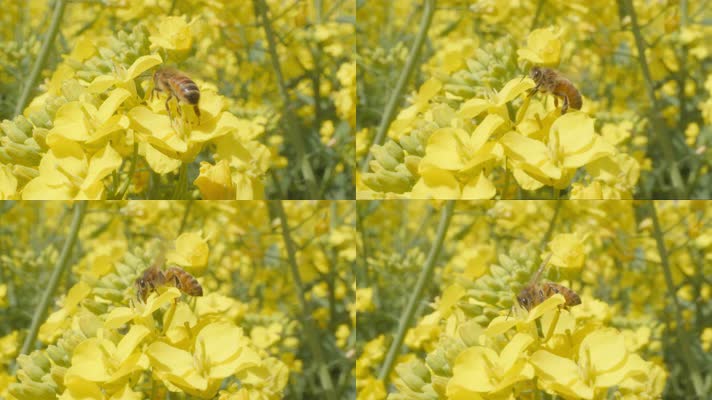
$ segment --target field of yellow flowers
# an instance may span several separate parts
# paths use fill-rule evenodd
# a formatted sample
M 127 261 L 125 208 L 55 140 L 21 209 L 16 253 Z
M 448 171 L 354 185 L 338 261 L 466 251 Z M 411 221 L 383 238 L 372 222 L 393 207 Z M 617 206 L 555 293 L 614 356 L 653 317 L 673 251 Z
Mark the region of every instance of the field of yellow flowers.
M 313 400 L 712 400 L 712 63 L 712 0 L 0 0 L 0 400 Z
M 709 399 L 712 383 L 712 203 L 700 201 L 652 202 L 614 201 L 528 201 L 432 202 L 414 201 L 358 202 L 358 214 L 362 251 L 359 264 L 367 272 L 359 277 L 356 293 L 358 353 L 355 370 L 358 399 L 416 400 L 539 399 L 662 399 Z M 568 306 L 569 295 L 555 294 L 527 310 L 516 297 L 530 282 L 542 260 L 549 261 L 538 288 L 553 282 L 577 292 L 581 304 Z
M 386 2 L 368 2 L 357 10 L 358 115 L 357 121 L 358 198 L 517 199 L 623 199 L 712 198 L 712 12 L 708 0 L 619 0 L 611 1 L 569 0 L 397 0 Z M 558 70 L 557 78 L 540 85 L 528 76 L 535 66 Z M 582 95 L 582 107 L 563 110 L 563 101 L 578 94 Z
M 355 398 L 355 384 L 352 376 L 355 314 L 352 305 L 354 297 L 353 263 L 356 258 L 354 231 L 355 205 L 348 202 L 150 202 L 120 201 L 99 203 L 0 203 L 0 213 L 3 223 L 0 232 L 0 398 L 21 400 L 62 399 L 334 399 Z M 138 296 L 135 282 L 146 268 L 161 260 L 194 276 L 202 288 L 202 297 L 186 295 L 187 286 L 157 283 L 144 300 Z
M 82 0 L 13 0 L 1 3 L 0 28 L 0 199 L 233 199 L 290 198 L 335 199 L 353 198 L 354 137 L 355 119 L 354 8 L 342 0 L 307 1 L 257 0 L 232 1 Z M 178 68 L 199 87 L 198 107 L 164 93 L 152 93 L 161 84 L 151 79 L 156 71 L 165 67 Z

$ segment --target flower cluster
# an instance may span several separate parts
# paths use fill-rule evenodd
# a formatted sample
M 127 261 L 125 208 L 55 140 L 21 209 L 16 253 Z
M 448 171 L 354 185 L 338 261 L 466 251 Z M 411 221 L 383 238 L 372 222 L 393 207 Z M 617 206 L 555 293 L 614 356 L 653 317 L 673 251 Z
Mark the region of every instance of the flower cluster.
M 464 4 L 459 1 L 439 1 L 431 22 L 424 27 L 426 8 L 411 0 L 400 0 L 386 6 L 363 7 L 358 11 L 363 21 L 358 50 L 363 66 L 364 97 L 359 97 L 359 130 L 357 152 L 363 174 L 356 177 L 359 198 L 418 198 L 463 199 L 567 197 L 573 199 L 680 198 L 684 196 L 708 198 L 710 130 L 705 128 L 708 93 L 703 87 L 710 77 L 709 67 L 697 68 L 712 56 L 708 42 L 701 39 L 711 32 L 704 24 L 701 4 L 683 10 L 660 3 L 633 2 L 632 6 L 611 7 L 584 1 L 554 1 L 541 4 L 536 2 L 517 5 L 485 0 Z M 526 77 L 533 65 L 558 69 L 583 96 L 583 109 L 562 115 L 553 95 L 527 95 L 533 83 Z M 414 65 L 404 65 L 401 55 L 424 29 L 426 34 Z M 393 81 L 410 76 L 403 96 L 395 98 Z M 396 100 L 396 115 L 391 122 L 386 105 L 389 100 Z M 387 137 L 376 136 L 385 122 Z M 645 55 L 637 56 L 641 45 Z M 618 29 L 609 29 L 614 20 Z
M 683 396 L 702 392 L 687 374 L 689 362 L 701 366 L 710 359 L 694 350 L 709 343 L 709 335 L 698 321 L 709 307 L 712 287 L 705 283 L 696 286 L 696 277 L 710 272 L 704 261 L 710 245 L 710 206 L 704 202 L 534 202 L 457 202 L 432 279 L 418 298 L 412 299 L 416 276 L 428 261 L 420 261 L 415 269 L 410 268 L 412 260 L 396 256 L 407 249 L 432 247 L 438 239 L 431 215 L 442 203 L 413 201 L 363 204 L 382 225 L 399 227 L 379 234 L 370 230 L 364 245 L 373 264 L 370 285 L 359 289 L 364 294 L 357 327 L 362 334 L 356 372 L 360 398 L 418 399 L 533 398 L 541 391 L 564 398 L 605 399 L 613 397 L 655 399 L 665 393 Z M 542 290 L 528 312 L 516 298 L 530 284 Z M 386 356 L 403 328 L 405 332 L 388 375 L 382 379 Z M 412 322 L 403 326 L 402 313 L 413 300 L 417 305 Z M 581 304 L 576 305 L 568 291 L 552 288 L 551 283 L 562 285 L 579 296 Z M 388 266 L 389 253 L 402 263 L 397 267 Z M 537 280 L 533 280 L 543 261 L 548 261 Z M 667 268 L 673 285 L 665 279 Z M 667 258 L 660 254 L 662 245 Z
M 422 85 L 411 106 L 402 110 L 392 125 L 389 134 L 392 138 L 383 146 L 372 146 L 372 172 L 363 176 L 363 182 L 376 192 L 397 193 L 405 197 L 485 199 L 497 196 L 513 197 L 518 189 L 534 191 L 547 186 L 558 192 L 570 188 L 572 198 L 631 198 L 639 176 L 639 164 L 634 158 L 616 149 L 619 139 L 597 133 L 594 126 L 594 120 L 583 112 L 574 111 L 563 115 L 550 104 L 524 96 L 535 86 L 529 78 L 514 78 L 504 83 L 491 95 L 483 96 L 501 76 L 514 70 L 511 41 L 501 41 L 494 56 L 464 44 L 460 51 L 474 53 L 464 64 L 455 66 L 443 65 L 441 70 L 460 68 L 444 77 L 442 72 Z M 520 61 L 536 64 L 550 63 L 559 56 L 560 38 L 547 29 L 534 31 L 529 37 L 527 47 L 518 51 Z M 588 178 L 576 177 L 583 167 L 588 171 Z
M 98 8 L 96 4 L 79 4 L 68 6 L 85 12 L 64 13 L 63 27 L 71 34 L 61 62 L 50 60 L 40 94 L 16 117 L 4 120 L 0 126 L 0 199 L 92 199 L 157 198 L 255 199 L 304 192 L 289 164 L 301 164 L 308 153 L 311 175 L 328 178 L 323 182 L 311 182 L 310 196 L 316 197 L 318 188 L 333 197 L 343 197 L 352 190 L 348 170 L 353 164 L 353 132 L 355 117 L 355 80 L 347 67 L 352 64 L 353 24 L 344 20 L 350 11 L 335 1 L 323 2 L 319 11 L 306 4 L 290 6 L 278 1 L 254 0 L 253 7 L 192 1 L 174 4 L 169 14 L 153 1 L 137 1 Z M 154 94 L 153 73 L 164 67 L 176 67 L 197 84 L 200 94 L 198 107 L 164 93 Z M 31 50 L 19 50 L 0 60 L 0 84 L 11 80 L 12 63 L 19 57 L 32 57 Z M 115 31 L 107 21 L 119 20 L 126 29 Z M 278 178 L 276 186 L 267 180 L 268 173 Z M 19 43 L 37 48 L 35 39 Z M 294 152 L 296 139 L 304 149 Z M 265 19 L 258 10 L 265 7 Z M 14 116 L 3 111 L 0 116 Z
M 2 247 L 13 241 L 16 250 L 3 256 L 5 265 L 13 267 L 3 277 L 7 293 L 0 293 L 0 397 L 20 399 L 96 397 L 131 398 L 182 393 L 192 398 L 275 399 L 291 396 L 288 381 L 300 388 L 319 378 L 319 371 L 311 366 L 328 363 L 336 375 L 350 376 L 349 359 L 343 355 L 354 345 L 353 321 L 349 316 L 352 293 L 351 265 L 356 256 L 353 230 L 347 204 L 311 203 L 285 203 L 284 213 L 290 228 L 287 234 L 296 246 L 294 272 L 286 264 L 288 252 L 280 229 L 272 230 L 270 203 L 180 202 L 138 202 L 92 203 L 79 230 L 77 255 L 66 262 L 70 277 L 65 294 L 60 284 L 47 317 L 41 317 L 36 339 L 40 344 L 17 356 L 39 299 L 49 288 L 37 282 L 46 282 L 59 255 L 52 245 L 39 256 L 20 244 L 32 239 L 19 226 L 42 225 L 36 230 L 47 237 L 58 234 L 67 224 L 62 221 L 66 206 L 59 203 L 20 205 L 4 215 L 19 234 L 0 233 Z M 177 267 L 185 273 L 163 282 L 155 273 L 143 273 L 151 266 L 165 272 Z M 309 308 L 295 308 L 301 295 Z M 301 289 L 295 288 L 293 273 L 299 274 Z M 353 392 L 353 385 L 338 387 L 340 391 Z M 191 290 L 197 283 L 202 289 L 202 296 Z M 312 343 L 322 346 L 320 359 Z M 320 386 L 303 393 L 324 391 Z M 183 230 L 174 240 L 167 239 Z

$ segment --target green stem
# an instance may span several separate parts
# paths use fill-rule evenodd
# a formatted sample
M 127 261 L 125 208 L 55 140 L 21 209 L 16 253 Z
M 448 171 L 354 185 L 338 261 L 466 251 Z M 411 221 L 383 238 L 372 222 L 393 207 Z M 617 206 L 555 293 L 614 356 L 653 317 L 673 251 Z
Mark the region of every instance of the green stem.
M 696 393 L 700 398 L 704 392 L 704 386 L 691 347 L 692 342 L 683 328 L 684 324 L 682 316 L 682 310 L 676 295 L 676 288 L 673 280 L 667 251 L 654 202 L 649 200 L 647 203 L 653 224 L 653 233 L 657 246 L 663 270 L 669 297 L 672 299 L 674 310 L 675 324 L 678 342 L 677 346 L 681 351 L 682 357 L 687 365 L 688 373 L 690 377 Z
M 191 209 L 193 204 L 193 199 L 189 200 L 185 208 L 184 212 L 179 229 L 178 234 L 179 237 L 183 232 L 186 226 Z
M 383 364 L 377 377 L 386 385 L 390 374 L 401 347 L 407 331 L 410 327 L 412 321 L 418 304 L 421 300 L 427 284 L 432 282 L 432 277 L 439 254 L 446 236 L 455 205 L 454 201 L 451 200 L 446 203 L 441 212 L 441 216 L 434 241 L 411 295 L 399 321 L 398 329 L 390 346 Z
M 561 199 L 558 199 L 555 206 L 554 213 L 548 227 L 547 231 L 542 239 L 539 244 L 539 249 L 543 252 L 545 245 L 550 241 L 554 231 L 556 224 L 558 215 L 563 204 Z
M 292 102 L 289 96 L 277 53 L 273 30 L 270 22 L 268 18 L 268 6 L 264 0 L 253 0 L 253 6 L 256 14 L 261 20 L 267 41 L 270 56 L 273 69 L 277 79 L 279 92 L 284 104 L 285 124 L 285 130 L 295 150 L 297 157 L 296 164 L 299 165 L 309 193 L 311 198 L 317 198 L 319 191 L 314 172 L 306 155 L 304 145 L 305 140 L 296 129 L 295 119 L 292 108 Z
M 420 57 L 420 52 L 427 35 L 436 8 L 435 5 L 436 0 L 424 0 L 424 9 L 420 24 L 419 29 L 412 46 L 405 65 L 401 73 L 394 89 L 385 107 L 383 116 L 379 125 L 372 145 L 382 145 L 389 127 L 395 115 L 396 110 L 404 93 L 405 89 L 413 74 Z M 371 152 L 369 151 L 361 166 L 362 173 L 367 173 L 369 168 L 369 163 L 372 158 Z
M 673 143 L 670 136 L 664 130 L 664 122 L 660 119 L 661 112 L 661 108 L 656 98 L 654 85 L 648 65 L 645 53 L 645 47 L 644 40 L 641 33 L 637 19 L 637 15 L 631 0 L 623 0 L 626 6 L 627 12 L 630 17 L 631 23 L 631 29 L 634 36 L 638 53 L 638 59 L 642 72 L 649 100 L 653 107 L 651 118 L 651 124 L 653 129 L 662 148 L 663 154 L 670 170 L 670 176 L 674 192 L 677 198 L 683 198 L 685 191 L 684 184 L 677 163 Z
M 40 326 L 45 317 L 50 301 L 54 295 L 63 274 L 69 267 L 69 259 L 73 248 L 79 233 L 79 229 L 87 208 L 87 201 L 74 203 L 74 214 L 69 234 L 64 244 L 60 255 L 55 265 L 49 281 L 40 301 L 35 309 L 27 337 L 26 337 L 21 350 L 21 354 L 28 354 L 35 343 Z
M 313 322 L 311 304 L 307 301 L 305 290 L 300 275 L 295 252 L 295 246 L 290 234 L 290 230 L 285 210 L 281 201 L 278 200 L 273 202 L 275 210 L 280 220 L 282 235 L 287 254 L 292 277 L 297 293 L 297 297 L 301 307 L 302 317 L 302 321 L 305 331 L 306 339 L 310 347 L 318 367 L 318 375 L 326 395 L 326 398 L 330 400 L 336 400 L 337 396 L 328 368 L 322 353 L 322 349 L 318 340 L 321 335 L 317 330 Z
M 114 198 L 122 199 L 126 199 L 126 195 L 136 168 L 138 152 L 138 143 L 134 143 L 134 146 L 131 161 L 131 167 L 130 165 L 127 179 L 123 183 L 117 192 Z
M 66 6 L 66 0 L 56 0 L 51 22 L 44 39 L 37 58 L 29 75 L 24 83 L 23 89 L 15 108 L 15 116 L 20 115 L 26 106 L 37 81 L 42 70 L 45 65 L 47 58 L 59 30 L 59 26 Z
M 535 15 L 532 21 L 531 28 L 530 26 L 530 31 L 531 31 L 535 30 L 538 24 L 538 21 L 540 17 L 544 7 L 545 0 L 539 0 L 535 13 Z

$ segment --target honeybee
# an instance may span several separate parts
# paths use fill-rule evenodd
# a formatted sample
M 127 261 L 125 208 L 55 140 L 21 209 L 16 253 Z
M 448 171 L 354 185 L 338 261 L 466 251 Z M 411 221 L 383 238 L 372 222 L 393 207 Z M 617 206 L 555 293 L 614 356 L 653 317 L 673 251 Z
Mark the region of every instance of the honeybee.
M 576 87 L 566 78 L 557 71 L 552 69 L 534 66 L 529 73 L 531 78 L 536 83 L 536 87 L 531 90 L 529 96 L 531 96 L 537 92 L 550 93 L 554 95 L 555 102 L 555 106 L 558 107 L 558 98 L 563 97 L 563 105 L 561 111 L 562 115 L 566 113 L 569 107 L 580 110 L 582 106 L 582 98 L 580 93 Z
M 151 94 L 151 98 L 154 92 L 164 92 L 169 94 L 165 104 L 167 110 L 170 116 L 169 102 L 172 97 L 176 97 L 178 101 L 192 105 L 196 115 L 199 119 L 200 113 L 198 105 L 200 98 L 200 92 L 196 83 L 183 73 L 172 68 L 164 68 L 156 70 L 153 77 L 154 83 L 154 88 Z M 178 106 L 178 113 L 181 114 L 181 108 Z
M 518 304 L 529 311 L 550 297 L 557 293 L 561 293 L 565 300 L 564 307 L 569 307 L 581 304 L 581 300 L 577 293 L 570 289 L 562 285 L 550 282 L 539 283 L 538 280 L 544 268 L 548 263 L 552 255 L 550 255 L 544 261 L 528 284 L 522 289 L 517 297 Z
M 202 287 L 194 276 L 180 268 L 176 266 L 173 266 L 164 271 L 160 267 L 162 260 L 153 264 L 144 271 L 141 276 L 136 279 L 135 284 L 138 299 L 145 302 L 151 292 L 156 291 L 158 287 L 171 286 L 178 288 L 182 293 L 192 296 L 203 296 L 203 291 Z

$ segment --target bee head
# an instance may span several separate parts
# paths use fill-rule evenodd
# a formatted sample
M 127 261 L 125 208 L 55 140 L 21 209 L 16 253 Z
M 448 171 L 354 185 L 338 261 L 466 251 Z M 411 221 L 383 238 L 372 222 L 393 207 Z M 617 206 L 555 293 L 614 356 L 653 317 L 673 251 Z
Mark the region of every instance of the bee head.
M 530 72 L 530 77 L 534 80 L 536 81 L 537 80 L 541 77 L 542 73 L 542 71 L 540 67 L 535 66 L 535 67 L 532 68 Z
M 517 296 L 517 300 L 520 305 L 525 308 L 528 309 L 528 302 L 529 304 L 528 298 L 522 295 L 518 295 L 520 296 Z

